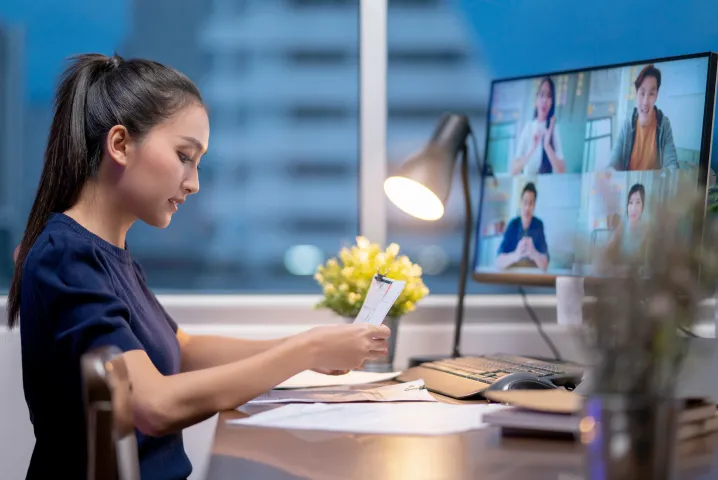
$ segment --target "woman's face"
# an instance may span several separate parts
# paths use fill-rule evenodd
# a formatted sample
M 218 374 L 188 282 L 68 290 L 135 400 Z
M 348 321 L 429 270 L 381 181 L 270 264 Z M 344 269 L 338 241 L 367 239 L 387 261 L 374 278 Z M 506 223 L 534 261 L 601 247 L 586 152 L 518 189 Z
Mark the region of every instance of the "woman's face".
M 536 101 L 537 118 L 540 120 L 545 121 L 551 108 L 553 103 L 552 96 L 551 88 L 549 82 L 543 81 L 541 85 L 537 94 Z
M 637 222 L 640 218 L 642 214 L 643 208 L 643 202 L 639 192 L 635 192 L 630 196 L 627 207 L 629 222 L 633 223 Z
M 636 106 L 638 110 L 639 117 L 642 119 L 649 117 L 653 111 L 657 99 L 658 93 L 657 79 L 652 76 L 646 76 L 636 92 Z
M 206 151 L 209 139 L 209 125 L 207 113 L 202 105 L 190 104 L 162 123 L 152 128 L 148 134 L 130 149 L 127 160 L 127 165 L 119 180 L 118 185 L 128 210 L 136 217 L 150 225 L 162 228 L 168 226 L 174 213 L 178 211 L 187 196 L 199 191 L 198 169 L 201 158 Z

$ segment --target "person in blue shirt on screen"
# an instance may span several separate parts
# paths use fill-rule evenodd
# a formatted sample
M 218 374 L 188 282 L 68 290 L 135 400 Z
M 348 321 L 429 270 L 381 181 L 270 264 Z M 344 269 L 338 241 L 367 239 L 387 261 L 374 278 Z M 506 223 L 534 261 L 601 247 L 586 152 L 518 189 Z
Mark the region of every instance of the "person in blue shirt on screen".
M 521 196 L 521 215 L 512 219 L 508 224 L 498 251 L 496 262 L 496 267 L 502 270 L 513 267 L 536 267 L 544 271 L 548 268 L 549 257 L 547 244 L 545 238 L 543 222 L 534 216 L 537 197 L 537 191 L 534 183 L 528 182 L 523 189 Z
M 362 324 L 342 324 L 316 328 L 285 338 L 261 341 L 188 334 L 179 327 L 148 288 L 143 268 L 133 259 L 125 240 L 129 228 L 137 219 L 159 228 L 166 227 L 187 197 L 199 191 L 198 168 L 209 141 L 209 119 L 197 87 L 182 73 L 152 61 L 90 54 L 75 57 L 63 75 L 56 95 L 55 108 L 39 186 L 17 255 L 7 306 L 10 329 L 20 321 L 23 385 L 36 440 L 27 479 L 86 478 L 86 430 L 81 386 L 80 357 L 92 348 L 111 345 L 120 349 L 132 384 L 131 403 L 138 440 L 141 478 L 156 480 L 186 479 L 193 470 L 183 447 L 182 429 L 250 400 L 305 369 L 338 374 L 386 353 L 389 328 Z

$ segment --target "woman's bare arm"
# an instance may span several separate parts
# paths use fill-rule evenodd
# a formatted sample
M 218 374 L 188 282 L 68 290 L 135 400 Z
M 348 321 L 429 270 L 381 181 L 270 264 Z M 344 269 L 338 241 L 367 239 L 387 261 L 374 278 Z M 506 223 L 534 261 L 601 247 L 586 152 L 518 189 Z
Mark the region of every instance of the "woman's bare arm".
M 321 367 L 344 369 L 355 368 L 365 360 L 385 354 L 387 347 L 386 339 L 390 333 L 388 327 L 363 324 L 319 327 L 287 339 L 275 347 L 239 361 L 195 371 L 166 376 L 160 374 L 144 350 L 132 350 L 123 354 L 132 386 L 132 402 L 135 425 L 141 432 L 154 436 L 159 436 L 178 431 L 205 419 L 220 411 L 236 408 L 303 370 Z
M 284 338 L 265 340 L 256 340 L 210 335 L 190 335 L 181 329 L 178 329 L 176 334 L 181 348 L 181 372 L 188 372 L 223 365 L 245 359 L 266 351 L 278 346 L 288 339 Z

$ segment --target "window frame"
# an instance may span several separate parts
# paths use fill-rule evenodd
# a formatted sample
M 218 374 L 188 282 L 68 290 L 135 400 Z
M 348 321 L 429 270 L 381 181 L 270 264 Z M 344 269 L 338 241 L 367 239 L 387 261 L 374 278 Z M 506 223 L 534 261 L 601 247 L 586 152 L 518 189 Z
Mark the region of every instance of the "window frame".
M 387 150 L 387 62 L 388 57 L 387 32 L 388 0 L 360 0 L 359 13 L 360 82 L 359 161 L 359 233 L 380 244 L 385 244 L 387 237 L 387 203 L 383 188 L 388 169 Z M 158 295 L 159 301 L 172 312 L 179 324 L 221 330 L 222 326 L 255 323 L 262 319 L 287 325 L 303 326 L 323 323 L 335 317 L 325 311 L 317 311 L 311 307 L 322 298 L 318 287 L 317 294 L 207 294 L 191 292 Z M 504 321 L 525 323 L 523 307 L 517 295 L 493 295 L 476 294 L 467 296 L 465 306 L 467 321 L 478 318 L 480 323 Z M 422 301 L 416 314 L 417 322 L 424 323 L 423 318 L 430 314 L 433 322 L 444 324 L 453 323 L 456 296 L 452 294 L 434 294 Z M 533 305 L 555 311 L 555 297 L 551 295 L 532 296 Z M 0 306 L 5 307 L 7 296 L 1 296 Z M 3 320 L 0 329 L 6 328 Z
M 609 115 L 605 115 L 599 117 L 587 118 L 587 128 L 590 124 L 590 129 L 592 133 L 588 135 L 584 135 L 584 140 L 585 144 L 584 149 L 584 155 L 589 152 L 592 145 L 595 145 L 595 142 L 602 139 L 607 138 L 609 139 L 609 145 L 613 147 L 613 117 Z M 595 123 L 604 120 L 608 120 L 609 124 L 609 128 L 608 133 L 599 135 L 593 134 L 593 127 Z M 591 162 L 590 169 L 587 164 L 584 169 L 584 173 L 592 171 L 595 166 L 595 158 Z M 586 164 L 585 160 L 583 164 Z

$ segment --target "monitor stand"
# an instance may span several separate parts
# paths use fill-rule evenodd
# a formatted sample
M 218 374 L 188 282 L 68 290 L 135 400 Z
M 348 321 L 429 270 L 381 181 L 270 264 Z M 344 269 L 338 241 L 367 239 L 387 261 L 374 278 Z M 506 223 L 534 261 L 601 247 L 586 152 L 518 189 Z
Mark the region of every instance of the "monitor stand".
M 718 300 L 713 309 L 713 320 L 714 332 L 697 332 L 700 338 L 691 338 L 688 353 L 677 379 L 676 394 L 679 398 L 710 397 L 718 402 L 718 384 L 715 380 L 718 376 Z M 580 329 L 583 322 L 583 305 L 586 299 L 583 278 L 579 277 L 558 277 L 556 283 L 557 311 L 557 323 L 571 330 Z M 582 382 L 575 388 L 574 392 L 585 395 L 590 393 L 592 388 L 590 368 L 587 368 Z M 718 290 L 713 298 L 718 298 Z

